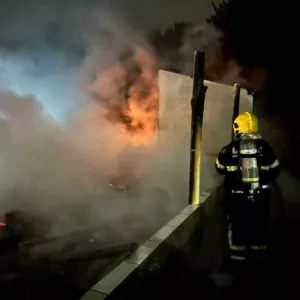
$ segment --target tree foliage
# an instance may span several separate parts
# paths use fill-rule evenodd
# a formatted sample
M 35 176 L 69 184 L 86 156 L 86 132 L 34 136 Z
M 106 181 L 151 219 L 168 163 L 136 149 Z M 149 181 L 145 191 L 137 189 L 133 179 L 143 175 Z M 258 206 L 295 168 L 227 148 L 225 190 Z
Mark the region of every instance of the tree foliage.
M 163 31 L 159 30 L 154 30 L 148 34 L 148 38 L 151 44 L 155 50 L 157 55 L 160 59 L 162 68 L 172 71 L 179 71 L 180 67 L 179 65 L 181 61 L 181 55 L 180 50 L 182 46 L 185 33 L 186 29 L 192 24 L 184 22 L 177 22 L 172 26 Z
M 294 87 L 298 85 L 298 76 L 294 76 L 294 72 L 298 72 L 300 66 L 299 61 L 299 55 L 300 51 L 298 39 L 299 23 L 298 11 L 295 7 L 295 3 L 289 0 L 285 1 L 259 0 L 230 0 L 222 2 L 219 6 L 215 6 L 215 14 L 208 19 L 207 21 L 218 29 L 223 33 L 223 52 L 235 59 L 240 65 L 246 69 L 252 69 L 256 67 L 262 67 L 267 70 L 268 78 L 268 84 L 267 90 L 269 95 L 268 100 L 263 102 L 267 105 L 268 110 L 282 114 L 283 112 L 292 120 L 291 114 L 295 113 L 295 97 L 296 95 Z

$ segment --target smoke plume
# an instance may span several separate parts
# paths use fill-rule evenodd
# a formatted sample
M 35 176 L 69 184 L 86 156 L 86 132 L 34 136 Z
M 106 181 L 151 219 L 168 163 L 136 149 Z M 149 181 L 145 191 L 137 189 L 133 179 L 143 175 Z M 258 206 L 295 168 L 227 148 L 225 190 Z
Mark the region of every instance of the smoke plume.
M 44 220 L 42 237 L 56 236 L 97 227 L 98 238 L 106 243 L 140 241 L 144 239 L 184 205 L 180 195 L 180 187 L 172 173 L 172 155 L 158 149 L 156 141 L 158 96 L 156 59 L 146 42 L 123 23 L 119 17 L 102 9 L 101 14 L 93 4 L 81 7 L 79 0 L 68 11 L 76 20 L 65 20 L 63 13 L 56 15 L 52 6 L 46 7 L 35 6 L 34 14 L 40 15 L 32 24 L 18 32 L 12 27 L 9 33 L 0 30 L 1 71 L 0 114 L 1 121 L 0 126 L 1 141 L 0 152 L 0 207 L 1 215 L 14 210 L 22 210 Z M 15 22 L 19 27 L 24 21 L 21 17 Z

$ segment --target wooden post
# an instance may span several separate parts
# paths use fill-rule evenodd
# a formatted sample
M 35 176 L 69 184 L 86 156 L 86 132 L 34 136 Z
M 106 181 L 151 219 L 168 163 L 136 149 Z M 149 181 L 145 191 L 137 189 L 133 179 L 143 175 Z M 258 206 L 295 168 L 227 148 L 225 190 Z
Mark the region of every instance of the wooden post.
M 200 205 L 200 179 L 201 157 L 201 149 L 202 133 L 203 119 L 205 96 L 207 88 L 204 84 L 204 72 L 205 52 L 194 51 L 194 62 L 193 85 L 193 96 L 191 102 L 192 112 L 191 121 L 191 145 L 190 180 L 190 187 L 189 202 L 194 205 Z
M 240 100 L 240 85 L 238 84 L 234 84 L 234 100 L 233 113 L 232 122 L 231 126 L 232 126 L 236 118 L 239 114 Z M 232 141 L 234 138 L 234 133 L 233 128 L 231 128 L 232 134 Z

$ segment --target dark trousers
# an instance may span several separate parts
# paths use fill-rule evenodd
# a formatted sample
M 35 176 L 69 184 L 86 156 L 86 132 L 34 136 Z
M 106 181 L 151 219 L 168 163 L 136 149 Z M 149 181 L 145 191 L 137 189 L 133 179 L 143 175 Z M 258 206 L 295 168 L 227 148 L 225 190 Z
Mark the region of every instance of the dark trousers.
M 238 193 L 237 191 L 227 190 L 225 202 L 227 214 L 229 215 L 229 221 L 232 225 L 232 241 L 233 245 L 251 245 L 255 246 L 264 245 L 267 243 L 267 231 L 269 219 L 270 189 L 261 189 L 257 192 L 256 192 L 253 199 L 248 199 L 248 191 L 243 191 L 243 193 Z

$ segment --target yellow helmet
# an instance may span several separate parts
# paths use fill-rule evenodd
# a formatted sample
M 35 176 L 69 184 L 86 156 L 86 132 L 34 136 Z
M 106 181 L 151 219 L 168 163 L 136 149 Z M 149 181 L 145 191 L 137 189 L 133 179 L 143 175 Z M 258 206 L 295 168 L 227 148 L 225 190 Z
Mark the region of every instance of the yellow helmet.
M 235 120 L 233 124 L 233 126 L 234 134 L 237 135 L 241 133 L 257 133 L 258 131 L 258 119 L 252 114 L 248 112 L 243 112 L 245 113 L 241 113 Z

